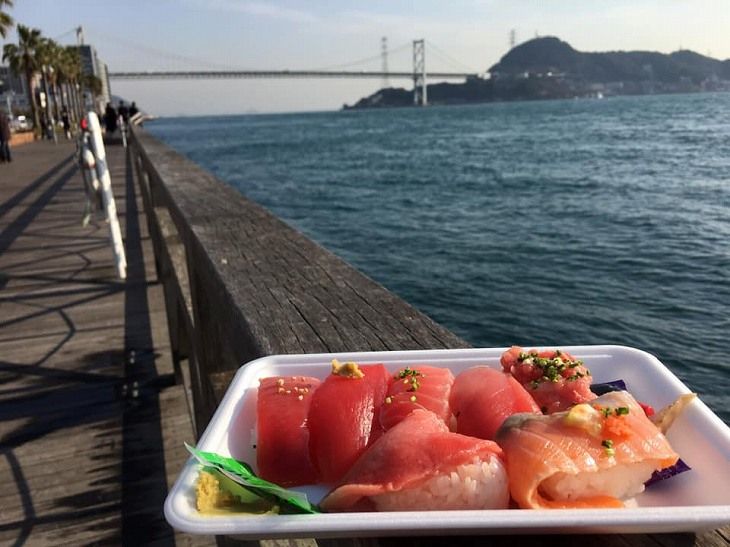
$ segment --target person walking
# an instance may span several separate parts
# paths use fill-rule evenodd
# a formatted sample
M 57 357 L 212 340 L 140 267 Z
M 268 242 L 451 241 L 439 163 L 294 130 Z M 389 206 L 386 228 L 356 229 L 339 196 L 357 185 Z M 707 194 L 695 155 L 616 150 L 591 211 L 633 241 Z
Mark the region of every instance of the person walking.
M 117 111 L 119 116 L 121 117 L 124 124 L 125 125 L 127 125 L 129 120 L 129 110 L 127 106 L 125 104 L 123 100 L 120 100 L 119 103 Z
M 104 117 L 105 126 L 107 135 L 111 135 L 117 128 L 117 112 L 114 108 L 111 103 L 107 103 L 105 112 Z
M 68 111 L 65 105 L 62 110 L 61 117 L 63 125 L 65 135 L 68 141 L 72 138 L 71 130 L 71 125 Z
M 10 150 L 10 140 L 11 136 L 9 119 L 7 115 L 4 111 L 0 111 L 0 162 L 11 162 L 12 160 Z

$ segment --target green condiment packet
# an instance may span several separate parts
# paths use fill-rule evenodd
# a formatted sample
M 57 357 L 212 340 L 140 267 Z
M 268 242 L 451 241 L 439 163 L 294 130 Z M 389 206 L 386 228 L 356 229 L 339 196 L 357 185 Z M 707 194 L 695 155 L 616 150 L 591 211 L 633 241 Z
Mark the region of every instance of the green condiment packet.
M 313 514 L 320 513 L 319 509 L 308 501 L 306 494 L 286 489 L 258 477 L 254 474 L 249 465 L 232 458 L 224 457 L 214 453 L 201 451 L 185 443 L 186 448 L 201 464 L 215 468 L 232 480 L 259 496 L 268 499 L 272 499 L 276 502 L 282 504 L 282 509 L 286 508 L 293 512 Z
M 248 505 L 259 504 L 268 504 L 269 502 L 232 479 L 215 467 L 205 465 L 201 470 L 213 474 L 219 482 L 221 489 L 235 497 L 238 502 Z

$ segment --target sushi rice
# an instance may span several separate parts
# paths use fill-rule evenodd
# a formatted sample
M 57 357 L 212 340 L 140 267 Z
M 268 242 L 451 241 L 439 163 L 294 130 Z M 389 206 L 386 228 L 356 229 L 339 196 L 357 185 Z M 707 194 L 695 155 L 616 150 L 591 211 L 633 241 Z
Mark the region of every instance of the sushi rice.
M 492 456 L 485 461 L 476 459 L 469 463 L 460 465 L 449 472 L 435 475 L 416 487 L 376 495 L 371 498 L 378 511 L 432 510 L 503 509 L 509 507 L 508 478 L 505 468 L 498 457 Z
M 626 499 L 631 498 L 644 491 L 644 483 L 649 480 L 655 468 L 654 462 L 642 461 L 589 472 L 582 472 L 573 474 L 565 473 L 557 473 L 542 482 L 540 486 L 541 492 L 550 499 L 558 499 L 571 501 L 583 498 L 589 498 L 594 496 L 607 495 L 620 499 Z

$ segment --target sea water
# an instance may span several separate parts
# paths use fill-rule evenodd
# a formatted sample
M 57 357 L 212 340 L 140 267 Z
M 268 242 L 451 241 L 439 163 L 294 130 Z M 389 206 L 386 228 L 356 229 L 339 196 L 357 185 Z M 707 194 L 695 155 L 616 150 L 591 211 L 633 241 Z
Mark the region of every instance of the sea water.
M 653 353 L 730 424 L 730 93 L 484 104 L 478 105 L 297 114 L 160 119 L 148 125 L 149 131 L 343 258 L 475 346 L 617 344 L 633 346 Z

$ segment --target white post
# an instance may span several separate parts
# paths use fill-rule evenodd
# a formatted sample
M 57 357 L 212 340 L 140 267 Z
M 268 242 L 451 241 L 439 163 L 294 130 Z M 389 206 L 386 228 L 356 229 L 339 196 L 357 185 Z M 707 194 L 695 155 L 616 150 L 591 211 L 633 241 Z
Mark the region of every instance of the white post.
M 88 128 L 91 136 L 90 141 L 92 151 L 96 159 L 96 171 L 101 187 L 103 204 L 107 215 L 110 229 L 110 235 L 118 276 L 122 279 L 126 279 L 126 257 L 112 189 L 111 182 L 99 120 L 95 112 L 89 111 L 87 115 Z
M 123 118 L 120 115 L 118 125 L 119 125 L 121 133 L 123 146 L 126 150 L 127 146 L 127 126 Z
M 79 157 L 85 188 L 86 200 L 82 222 L 82 226 L 87 226 L 90 220 L 93 212 L 102 209 L 101 201 L 100 186 L 96 172 L 96 161 L 93 153 L 89 147 L 89 142 L 90 138 L 88 134 L 83 134 L 80 139 Z

